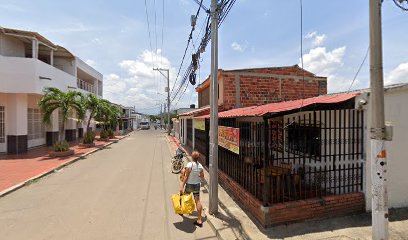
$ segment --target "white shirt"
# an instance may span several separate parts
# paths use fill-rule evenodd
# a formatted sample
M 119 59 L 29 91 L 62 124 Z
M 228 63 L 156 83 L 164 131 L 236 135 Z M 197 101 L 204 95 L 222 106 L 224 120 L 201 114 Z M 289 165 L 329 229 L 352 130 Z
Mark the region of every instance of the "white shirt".
M 191 169 L 191 171 L 189 177 L 187 181 L 188 184 L 196 184 L 200 183 L 200 174 L 202 170 L 203 172 L 203 166 L 199 163 L 193 162 L 189 162 L 186 167 L 190 169 Z

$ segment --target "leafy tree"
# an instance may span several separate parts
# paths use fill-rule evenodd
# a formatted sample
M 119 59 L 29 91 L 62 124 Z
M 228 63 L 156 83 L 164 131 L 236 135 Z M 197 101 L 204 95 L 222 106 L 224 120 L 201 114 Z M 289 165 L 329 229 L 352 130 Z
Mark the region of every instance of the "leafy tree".
M 123 114 L 123 113 L 120 108 L 114 105 L 108 101 L 104 99 L 101 99 L 100 108 L 95 116 L 97 120 L 103 123 L 105 130 L 107 127 L 107 125 L 112 125 L 114 126 L 118 124 L 120 118 Z
M 65 140 L 65 125 L 67 120 L 70 113 L 76 112 L 78 119 L 83 120 L 86 111 L 83 104 L 83 96 L 80 92 L 72 91 L 64 92 L 56 88 L 50 87 L 44 90 L 44 95 L 40 100 L 38 104 L 40 108 L 43 113 L 43 117 L 42 121 L 46 124 L 50 124 L 51 120 L 51 116 L 53 112 L 57 110 L 61 112 L 62 120 L 62 126 L 60 126 L 61 132 L 59 139 L 60 141 Z
M 99 113 L 102 109 L 101 104 L 102 106 L 102 99 L 96 96 L 95 94 L 90 93 L 86 95 L 85 100 L 85 109 L 90 111 L 90 113 L 87 122 L 87 131 L 89 131 L 90 127 L 91 120 L 97 115 L 99 114 Z

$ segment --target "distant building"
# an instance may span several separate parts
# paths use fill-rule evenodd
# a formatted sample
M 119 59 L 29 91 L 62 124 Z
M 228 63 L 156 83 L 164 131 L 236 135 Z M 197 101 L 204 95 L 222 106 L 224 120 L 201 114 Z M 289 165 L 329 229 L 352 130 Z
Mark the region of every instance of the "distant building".
M 102 97 L 103 87 L 103 75 L 63 47 L 56 45 L 38 33 L 34 32 L 0 27 L 0 152 L 15 153 L 24 153 L 30 148 L 46 144 L 51 145 L 58 140 L 60 118 L 57 110 L 52 116 L 52 124 L 46 127 L 42 122 L 42 115 L 37 104 L 43 93 L 45 87 L 54 87 L 64 91 L 75 90 L 84 93 L 92 93 Z M 84 134 L 85 123 L 79 123 L 72 115 L 66 123 L 66 139 L 71 142 Z

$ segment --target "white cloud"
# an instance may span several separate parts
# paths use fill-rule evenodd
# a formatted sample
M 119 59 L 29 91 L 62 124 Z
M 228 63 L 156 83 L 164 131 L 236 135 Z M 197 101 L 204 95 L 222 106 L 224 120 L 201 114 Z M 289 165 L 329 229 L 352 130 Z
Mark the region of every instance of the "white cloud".
M 315 37 L 312 43 L 314 47 L 315 46 L 320 46 L 324 43 L 327 38 L 328 37 L 324 34 L 320 35 L 315 36 Z
M 306 34 L 305 38 L 308 39 L 315 37 L 317 34 L 317 32 L 311 32 L 307 34 Z
M 402 63 L 395 68 L 396 69 L 391 70 L 389 74 L 386 75 L 385 80 L 385 84 L 393 84 L 397 83 L 408 82 L 408 62 L 404 63 Z
M 248 45 L 247 41 L 245 44 L 245 45 L 240 44 L 234 41 L 231 45 L 232 49 L 239 52 L 243 52 L 247 49 Z
M 94 60 L 88 59 L 85 61 L 85 63 L 94 68 L 96 68 L 96 62 Z
M 128 106 L 135 106 L 137 111 L 152 113 L 157 113 L 160 108 L 160 103 L 164 103 L 164 88 L 167 84 L 166 79 L 156 71 L 153 70 L 153 67 L 168 69 L 170 69 L 170 87 L 173 86 L 176 75 L 176 69 L 172 67 L 170 61 L 165 57 L 160 55 L 160 50 L 156 53 L 146 50 L 145 49 L 136 60 L 124 60 L 118 63 L 119 67 L 124 71 L 123 75 L 113 74 L 107 75 L 104 80 L 104 97 L 113 102 Z M 185 94 L 178 105 L 181 107 L 187 106 L 190 99 L 187 99 L 190 95 Z
M 347 47 L 343 46 L 332 50 L 333 51 L 327 51 L 325 47 L 319 47 L 311 49 L 308 53 L 303 56 L 304 64 L 304 68 L 318 75 L 328 77 L 328 92 L 334 92 L 348 90 L 351 83 L 351 81 L 337 75 L 336 72 L 337 69 L 343 66 L 343 60 L 345 53 Z M 359 86 L 359 81 L 357 79 L 353 86 Z
M 326 34 L 322 34 L 318 35 L 318 34 L 315 30 L 314 32 L 310 32 L 305 35 L 305 39 L 313 39 L 312 42 L 312 47 L 322 46 L 327 38 Z
M 326 75 L 333 73 L 335 69 L 343 65 L 343 58 L 346 50 L 345 46 L 338 48 L 334 49 L 331 51 L 327 51 L 325 47 L 319 47 L 311 49 L 308 53 L 303 56 L 304 66 L 305 68 L 314 73 Z

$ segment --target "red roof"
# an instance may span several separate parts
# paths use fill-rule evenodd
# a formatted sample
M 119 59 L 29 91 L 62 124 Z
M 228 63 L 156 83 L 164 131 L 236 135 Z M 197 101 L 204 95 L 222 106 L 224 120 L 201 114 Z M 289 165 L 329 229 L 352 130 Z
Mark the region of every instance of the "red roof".
M 255 106 L 243 108 L 238 108 L 218 113 L 219 118 L 227 118 L 251 116 L 263 116 L 267 114 L 284 112 L 297 109 L 308 106 L 314 104 L 331 104 L 343 102 L 353 98 L 361 94 L 358 92 L 351 93 L 344 93 L 340 94 L 324 95 L 316 97 L 304 99 L 282 102 L 268 104 L 259 106 Z M 208 118 L 211 116 L 209 115 L 198 116 L 197 118 Z
M 205 106 L 207 107 L 204 107 L 197 109 L 187 112 L 186 112 L 178 115 L 181 116 L 191 116 L 197 114 L 198 114 L 205 111 L 210 109 L 210 106 Z

